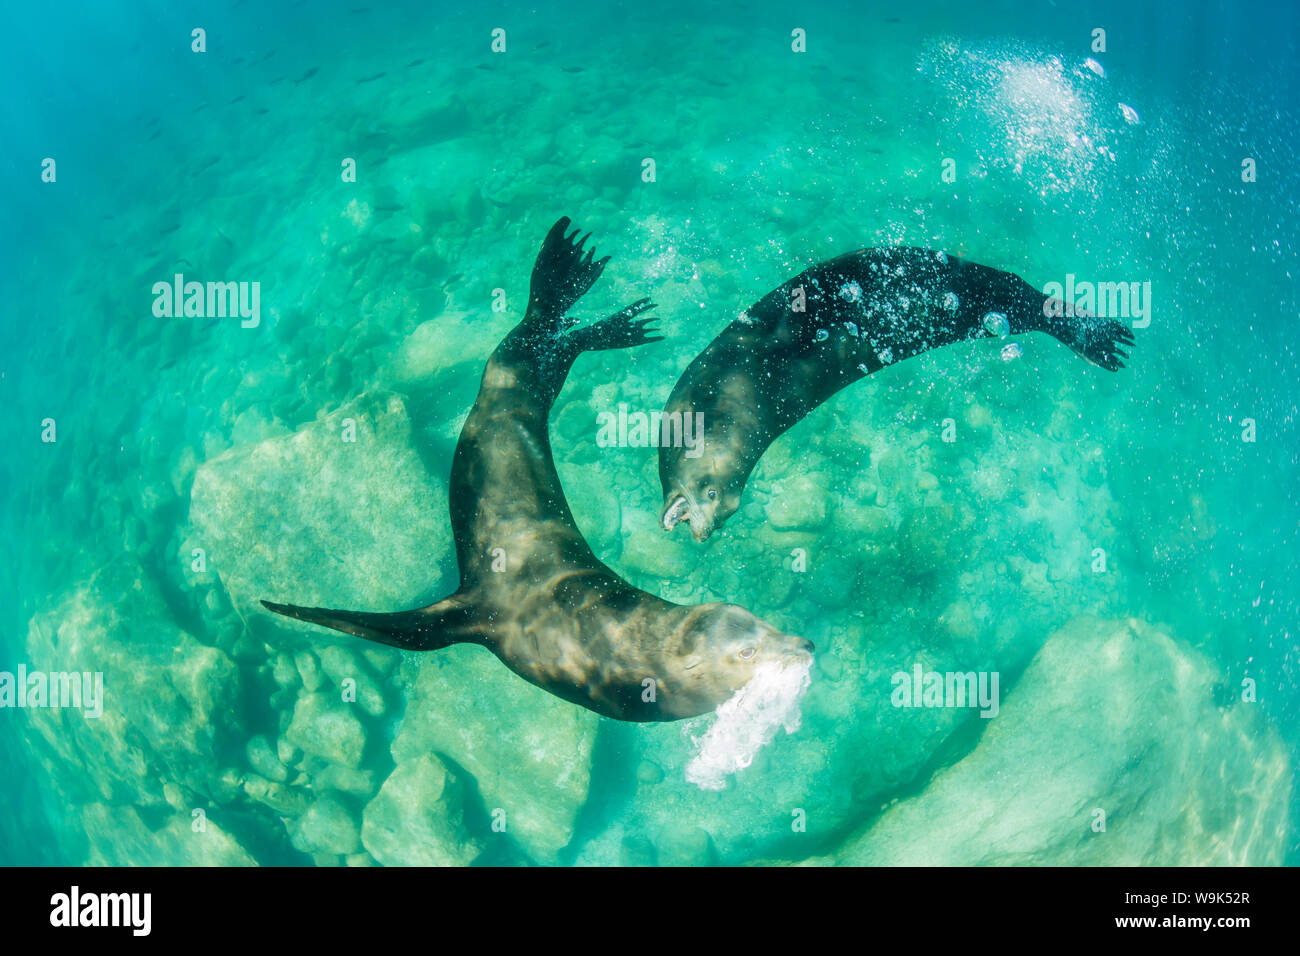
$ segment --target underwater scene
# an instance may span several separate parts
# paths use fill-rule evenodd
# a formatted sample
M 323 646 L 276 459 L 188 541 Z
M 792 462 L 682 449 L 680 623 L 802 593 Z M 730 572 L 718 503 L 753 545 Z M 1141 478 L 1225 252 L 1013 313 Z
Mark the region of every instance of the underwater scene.
M 0 240 L 0 864 L 114 866 L 1293 865 L 1300 861 L 1300 485 L 1298 10 L 1291 4 L 885 0 L 849 3 L 51 2 L 6 11 Z

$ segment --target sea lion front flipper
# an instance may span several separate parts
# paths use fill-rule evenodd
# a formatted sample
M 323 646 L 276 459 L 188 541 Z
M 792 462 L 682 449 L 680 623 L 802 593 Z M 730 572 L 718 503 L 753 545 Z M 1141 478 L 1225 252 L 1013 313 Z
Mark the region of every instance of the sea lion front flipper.
M 525 326 L 557 328 L 564 315 L 581 296 L 587 292 L 599 277 L 610 256 L 593 261 L 594 251 L 588 248 L 584 255 L 583 245 L 591 233 L 574 242 L 580 231 L 576 228 L 571 235 L 565 237 L 565 231 L 571 223 L 568 217 L 562 217 L 551 229 L 545 238 L 535 263 L 531 279 L 529 303 L 524 321 Z
M 277 604 L 263 600 L 262 605 L 271 611 L 298 620 L 327 627 L 401 649 L 415 651 L 436 650 L 457 643 L 474 641 L 473 605 L 452 597 L 425 608 L 393 613 L 375 613 Z
M 594 324 L 569 332 L 566 338 L 578 352 L 626 348 L 662 340 L 664 336 L 656 334 L 660 330 L 651 327 L 659 318 L 635 319 L 637 315 L 657 307 L 647 298 L 643 298 L 614 314 Z

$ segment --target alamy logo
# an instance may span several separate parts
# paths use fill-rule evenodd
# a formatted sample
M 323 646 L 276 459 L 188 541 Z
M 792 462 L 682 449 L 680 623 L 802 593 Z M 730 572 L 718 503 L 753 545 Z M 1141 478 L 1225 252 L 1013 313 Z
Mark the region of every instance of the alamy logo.
M 1075 274 L 1067 274 L 1065 283 L 1049 282 L 1043 287 L 1043 294 L 1050 297 L 1043 305 L 1044 316 L 1048 318 L 1072 317 L 1078 314 L 1116 319 L 1132 319 L 1132 328 L 1147 328 L 1151 320 L 1151 281 L 1133 282 L 1106 282 L 1076 281 Z
M 84 710 L 86 718 L 100 718 L 103 713 L 103 672 L 60 672 L 28 671 L 25 665 L 19 665 L 16 673 L 0 670 L 0 708 L 75 708 Z
M 154 296 L 153 315 L 159 318 L 210 318 L 239 317 L 243 328 L 254 328 L 260 324 L 260 281 L 216 282 L 185 281 L 183 274 L 177 273 L 172 282 L 162 281 L 156 282 L 151 289 Z
M 629 413 L 629 405 L 620 402 L 617 413 L 606 411 L 597 414 L 597 443 L 599 447 L 684 447 L 686 458 L 698 458 L 702 453 L 704 413 L 675 412 L 665 413 L 658 411 Z
M 147 936 L 151 933 L 151 893 L 81 893 L 78 886 L 73 885 L 68 893 L 56 893 L 51 898 L 50 925 L 56 927 L 130 927 L 136 937 Z
M 920 663 L 916 663 L 911 672 L 898 671 L 891 678 L 894 688 L 890 699 L 894 707 L 954 708 L 981 707 L 980 716 L 987 719 L 997 716 L 999 708 L 999 672 L 949 672 L 925 671 Z

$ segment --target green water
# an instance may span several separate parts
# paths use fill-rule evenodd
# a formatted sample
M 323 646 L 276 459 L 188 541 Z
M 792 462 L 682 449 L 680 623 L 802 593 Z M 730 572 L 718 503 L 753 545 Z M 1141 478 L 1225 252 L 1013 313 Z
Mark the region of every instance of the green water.
M 36 707 L 0 710 L 0 862 L 121 864 L 814 863 L 1264 864 L 1296 861 L 1297 658 L 1296 181 L 1295 12 L 1257 7 L 1246 24 L 1212 3 L 1169 14 L 1132 2 L 1064 12 L 1041 4 L 753 5 L 442 9 L 240 5 L 219 16 L 172 5 L 46 7 L 20 16 L 8 41 L 5 185 L 0 444 L 0 668 L 103 672 L 104 716 Z M 729 600 L 818 646 L 799 729 L 780 734 L 717 793 L 689 784 L 683 771 L 710 719 L 646 727 L 605 720 L 526 684 L 477 646 L 411 656 L 269 616 L 257 599 L 375 610 L 415 607 L 454 591 L 457 575 L 446 507 L 451 455 L 487 355 L 521 316 L 538 243 L 557 217 L 569 214 L 613 260 L 576 312 L 594 320 L 648 294 L 658 302 L 665 342 L 580 357 L 551 417 L 552 446 L 571 509 L 596 554 L 635 585 L 679 603 Z M 1151 313 L 1124 372 L 1097 370 L 1046 336 L 1021 337 L 1022 357 L 1003 362 L 996 341 L 951 346 L 889 368 L 841 392 L 774 444 L 751 477 L 741 510 L 704 546 L 657 527 L 661 498 L 654 449 L 599 447 L 600 412 L 660 409 L 685 365 L 742 309 L 806 266 L 854 248 L 895 243 L 941 249 L 1045 282 L 1151 282 Z M 155 317 L 152 287 L 179 272 L 192 279 L 260 282 L 260 319 Z M 895 707 L 893 676 L 924 670 L 999 674 L 1000 710 Z M 207 25 L 207 53 L 190 52 L 193 26 Z M 807 31 L 807 53 L 791 52 L 792 29 Z M 1094 27 L 1107 28 L 1107 52 L 1092 52 Z

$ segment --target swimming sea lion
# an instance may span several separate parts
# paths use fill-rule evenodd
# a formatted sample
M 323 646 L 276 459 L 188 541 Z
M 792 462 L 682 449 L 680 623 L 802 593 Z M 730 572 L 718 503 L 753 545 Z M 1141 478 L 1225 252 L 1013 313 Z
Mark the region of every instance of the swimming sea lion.
M 1128 327 L 1118 321 L 1094 318 L 1046 296 L 1018 276 L 927 249 L 894 247 L 858 250 L 814 266 L 772 291 L 725 328 L 685 370 L 666 403 L 664 422 L 687 420 L 676 416 L 703 415 L 704 434 L 689 448 L 660 443 L 660 477 L 665 500 L 660 520 L 667 531 L 686 519 L 696 541 L 703 541 L 737 510 L 750 472 L 774 440 L 840 389 L 882 368 L 925 351 L 968 339 L 1043 331 L 1051 335 L 1093 363 L 1110 370 L 1119 369 L 1134 338 Z
M 262 603 L 271 611 L 407 650 L 435 650 L 456 643 L 477 643 L 489 649 L 516 674 L 555 695 L 609 717 L 633 721 L 673 720 L 708 713 L 730 698 L 764 664 L 807 666 L 813 644 L 769 625 L 738 606 L 727 604 L 677 605 L 631 586 L 594 556 L 574 522 L 553 462 L 548 433 L 548 415 L 575 359 L 584 351 L 632 347 L 657 340 L 649 320 L 635 317 L 654 306 L 646 298 L 591 326 L 580 328 L 564 314 L 593 284 L 607 263 L 567 235 L 567 216 L 550 229 L 534 266 L 526 316 L 497 347 L 487 362 L 476 403 L 463 427 L 453 458 L 449 490 L 451 519 L 462 583 L 454 594 L 425 608 L 394 613 L 371 613 Z

